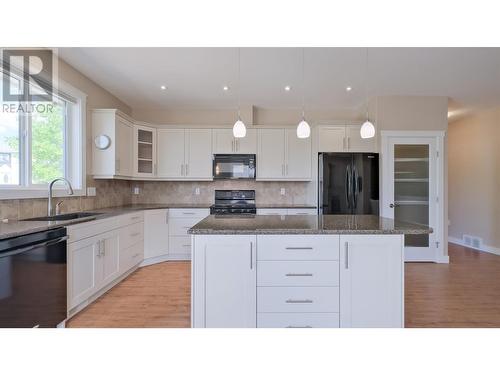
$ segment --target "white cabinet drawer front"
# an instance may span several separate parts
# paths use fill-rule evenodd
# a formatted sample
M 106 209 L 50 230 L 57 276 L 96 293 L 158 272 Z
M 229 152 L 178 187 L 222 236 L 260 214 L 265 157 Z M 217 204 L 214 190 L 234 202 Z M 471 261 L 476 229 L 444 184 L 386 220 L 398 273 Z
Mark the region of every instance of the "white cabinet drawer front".
M 257 316 L 257 327 L 260 328 L 339 328 L 339 313 L 259 313 Z
M 143 211 L 139 211 L 134 213 L 118 216 L 119 226 L 125 226 L 144 221 Z
M 174 218 L 203 218 L 209 215 L 210 215 L 210 211 L 207 207 L 207 209 L 194 209 L 186 208 L 184 209 L 169 209 L 169 217 Z
M 257 237 L 257 260 L 339 260 L 339 235 L 261 235 Z
M 141 222 L 134 224 L 121 228 L 120 229 L 120 248 L 123 249 L 131 246 L 137 243 L 142 243 L 144 240 L 144 224 Z
M 264 208 L 260 209 L 257 209 L 257 215 L 287 215 L 287 209 L 271 209 Z
M 171 236 L 169 239 L 169 253 L 172 254 L 183 254 L 187 255 L 191 254 L 191 236 Z
M 176 218 L 169 221 L 169 234 L 175 236 L 184 236 L 188 235 L 187 230 L 203 219 L 197 218 Z
M 339 312 L 339 287 L 257 287 L 257 312 L 287 312 L 291 313 L 314 312 Z
M 140 242 L 120 251 L 120 258 L 119 262 L 120 264 L 119 268 L 121 273 L 128 271 L 131 268 L 141 262 L 144 258 L 143 244 Z
M 287 214 L 290 215 L 317 215 L 317 210 L 313 208 L 302 208 L 300 209 L 287 209 Z
M 259 261 L 257 265 L 257 286 L 339 286 L 339 261 Z
M 87 238 L 109 231 L 113 230 L 119 226 L 114 217 L 106 219 L 78 224 L 68 226 L 68 233 L 69 237 L 68 242 L 69 243 L 75 242 Z

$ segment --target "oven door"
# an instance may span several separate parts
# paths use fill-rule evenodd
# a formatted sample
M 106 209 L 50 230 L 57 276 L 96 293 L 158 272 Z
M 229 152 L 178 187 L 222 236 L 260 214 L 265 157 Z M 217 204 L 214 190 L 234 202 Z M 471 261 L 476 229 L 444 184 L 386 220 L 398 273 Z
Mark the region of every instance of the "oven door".
M 66 248 L 66 229 L 58 230 L 14 238 L 12 242 L 23 237 L 38 237 L 35 242 L 27 243 L 19 246 L 4 250 L 0 252 L 0 328 L 55 327 L 66 319 L 67 315 L 66 306 L 67 271 Z M 41 236 L 46 236 L 45 240 L 40 241 Z
M 238 155 L 224 154 L 226 155 L 216 154 L 213 159 L 213 179 L 255 179 L 255 155 L 251 154 L 247 155 Z

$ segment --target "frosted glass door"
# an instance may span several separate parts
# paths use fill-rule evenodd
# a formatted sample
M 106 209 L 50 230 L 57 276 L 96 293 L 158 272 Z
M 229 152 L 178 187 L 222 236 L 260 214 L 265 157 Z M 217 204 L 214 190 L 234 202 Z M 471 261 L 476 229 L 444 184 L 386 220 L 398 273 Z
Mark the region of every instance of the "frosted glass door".
M 402 221 L 429 225 L 429 144 L 416 145 L 400 144 L 394 144 L 394 219 Z M 405 245 L 415 247 L 429 247 L 429 234 L 422 235 L 405 235 Z

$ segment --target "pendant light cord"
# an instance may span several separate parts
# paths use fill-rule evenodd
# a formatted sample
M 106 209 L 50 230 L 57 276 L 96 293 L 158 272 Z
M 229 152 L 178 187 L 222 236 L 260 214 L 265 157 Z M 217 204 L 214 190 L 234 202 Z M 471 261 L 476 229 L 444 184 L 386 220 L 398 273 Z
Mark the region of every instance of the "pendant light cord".
M 241 104 L 241 55 L 241 49 L 239 46 L 238 51 L 238 120 L 241 120 L 241 114 L 240 110 Z
M 302 51 L 302 120 L 305 120 L 305 49 L 303 46 Z
M 368 52 L 369 50 L 367 46 L 365 56 L 365 90 L 366 108 L 366 119 L 368 122 L 368 106 L 369 108 L 368 99 Z

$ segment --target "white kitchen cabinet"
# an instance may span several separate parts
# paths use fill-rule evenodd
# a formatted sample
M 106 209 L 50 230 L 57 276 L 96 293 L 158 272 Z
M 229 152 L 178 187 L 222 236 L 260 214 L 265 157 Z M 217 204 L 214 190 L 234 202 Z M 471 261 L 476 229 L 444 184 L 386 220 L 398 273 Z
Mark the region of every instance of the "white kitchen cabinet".
M 102 275 L 99 281 L 98 285 L 102 286 L 106 285 L 117 278 L 120 272 L 119 264 L 120 250 L 119 231 L 117 230 L 105 233 L 101 237 L 101 254 L 100 259 L 102 263 Z
M 92 173 L 95 178 L 120 178 L 131 177 L 133 174 L 133 155 L 131 152 L 133 145 L 134 129 L 133 124 L 127 116 L 116 110 L 100 109 L 92 111 Z M 98 148 L 95 143 L 95 139 L 103 136 L 109 137 L 109 146 L 104 149 Z
M 195 236 L 195 250 L 196 266 L 193 271 L 193 283 L 205 286 L 201 288 L 196 288 L 196 293 L 192 294 L 193 315 L 193 327 L 220 328 L 255 328 L 257 319 L 256 309 L 256 236 L 251 235 L 225 236 L 213 235 L 215 236 Z
M 212 180 L 212 146 L 211 142 L 212 134 L 212 129 L 185 129 L 185 177 L 189 179 L 204 180 Z
M 183 260 L 191 258 L 191 237 L 187 232 L 189 228 L 190 228 L 210 214 L 210 209 L 174 208 L 169 210 L 168 215 L 169 225 L 168 246 L 169 250 L 168 251 L 169 259 L 176 259 Z
M 399 235 L 340 235 L 340 327 L 403 327 L 404 322 L 403 297 L 403 236 Z
M 340 126 L 324 126 L 320 127 L 318 132 L 319 142 L 318 152 L 376 152 L 377 148 L 376 141 L 376 137 L 365 139 L 361 138 L 360 133 L 361 125 L 352 125 L 344 126 L 338 125 Z
M 246 137 L 238 138 L 233 137 L 232 129 L 213 129 L 213 154 L 257 154 L 257 131 L 254 129 L 247 129 Z
M 144 258 L 147 259 L 168 255 L 169 236 L 168 215 L 168 209 L 158 209 L 156 210 L 146 210 L 144 213 Z
M 156 152 L 157 142 L 157 129 L 144 126 L 135 125 L 134 128 L 135 132 L 134 137 L 134 176 L 141 177 L 155 177 L 157 166 L 156 162 L 157 158 Z
M 157 177 L 176 180 L 212 180 L 212 141 L 211 129 L 158 129 L 158 164 Z
M 295 129 L 258 129 L 258 136 L 257 173 L 257 180 L 279 180 L 302 181 L 307 181 L 311 179 L 311 161 L 312 157 L 311 144 L 311 138 L 301 139 L 297 138 Z
M 158 145 L 158 161 L 157 159 L 158 167 L 158 177 L 169 178 L 184 178 L 184 152 L 185 136 L 184 129 L 157 129 Z

